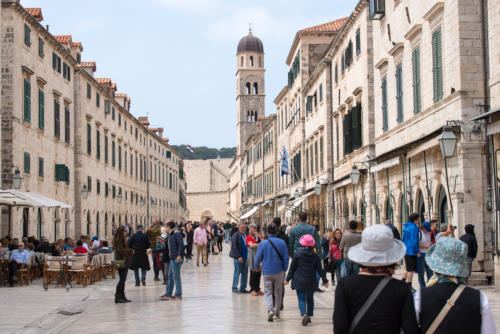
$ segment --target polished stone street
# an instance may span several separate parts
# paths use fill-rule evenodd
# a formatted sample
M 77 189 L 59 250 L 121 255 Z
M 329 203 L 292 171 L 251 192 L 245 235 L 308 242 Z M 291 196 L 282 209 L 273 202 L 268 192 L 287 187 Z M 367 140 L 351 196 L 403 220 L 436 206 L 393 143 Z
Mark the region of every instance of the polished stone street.
M 147 287 L 135 287 L 130 270 L 126 289 L 127 297 L 134 302 L 127 304 L 114 304 L 113 294 L 115 281 L 107 280 L 86 288 L 76 287 L 67 292 L 61 288 L 50 288 L 46 293 L 38 280 L 28 287 L 1 288 L 0 321 L 0 333 L 97 333 L 158 333 L 162 332 L 181 333 L 243 333 L 256 332 L 260 334 L 269 333 L 332 333 L 332 313 L 334 288 L 330 287 L 325 293 L 315 295 L 316 307 L 312 325 L 307 328 L 301 327 L 295 293 L 287 287 L 285 298 L 285 308 L 280 322 L 267 323 L 263 296 L 237 295 L 231 293 L 231 286 L 233 263 L 227 254 L 210 257 L 210 265 L 206 267 L 197 267 L 190 260 L 182 269 L 184 299 L 180 301 L 161 301 L 157 298 L 164 292 L 164 286 L 159 282 L 153 282 L 152 271 L 148 273 Z M 500 294 L 488 288 L 484 290 L 491 300 L 497 326 L 500 324 Z M 60 310 L 77 314 L 69 315 L 59 314 Z

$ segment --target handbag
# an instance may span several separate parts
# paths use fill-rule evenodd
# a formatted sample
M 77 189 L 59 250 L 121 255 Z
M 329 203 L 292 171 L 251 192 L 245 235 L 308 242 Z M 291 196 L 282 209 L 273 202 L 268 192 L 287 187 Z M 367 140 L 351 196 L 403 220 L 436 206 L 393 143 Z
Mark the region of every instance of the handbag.
M 283 257 L 278 250 L 274 244 L 269 238 L 268 240 L 269 242 L 279 257 L 282 263 L 284 261 Z
M 349 329 L 349 334 L 352 334 L 354 330 L 366 313 L 375 300 L 379 295 L 383 289 L 388 283 L 391 279 L 391 277 L 390 276 L 386 276 L 381 280 L 365 302 L 361 308 L 357 313 L 353 319 L 353 320 Z
M 112 263 L 114 265 L 119 269 L 127 268 L 126 267 L 126 263 L 125 259 L 120 259 L 122 260 L 113 260 Z
M 435 333 L 435 332 L 444 319 L 464 290 L 466 286 L 462 284 L 457 287 L 440 312 L 436 318 L 435 318 L 426 332 L 426 334 L 431 334 Z

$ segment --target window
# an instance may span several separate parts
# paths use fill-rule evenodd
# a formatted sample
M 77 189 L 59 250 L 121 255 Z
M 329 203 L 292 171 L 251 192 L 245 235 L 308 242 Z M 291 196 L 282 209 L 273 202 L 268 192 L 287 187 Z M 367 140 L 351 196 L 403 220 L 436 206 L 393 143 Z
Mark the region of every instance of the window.
M 87 83 L 87 98 L 90 99 L 91 99 L 91 87 L 90 83 Z
M 301 167 L 301 153 L 300 151 L 292 157 L 292 183 L 296 183 L 298 181 L 302 178 Z
M 127 122 L 128 121 L 124 120 L 124 131 L 127 131 Z
M 318 147 L 318 141 L 315 141 L 314 144 L 314 162 L 315 168 L 314 172 L 317 173 L 318 173 L 318 166 L 319 168 L 318 160 L 319 156 Z
M 345 67 L 346 69 L 350 67 L 352 65 L 353 61 L 353 52 L 352 47 L 353 49 L 352 41 L 349 41 L 348 45 L 345 50 Z
M 420 48 L 418 47 L 412 52 L 412 56 L 413 88 L 413 95 L 414 109 L 414 113 L 416 114 L 420 113 L 421 109 L 421 95 L 420 72 Z
M 100 180 L 96 180 L 96 194 L 99 195 L 100 193 Z
M 99 107 L 100 107 L 100 95 L 97 91 L 96 93 L 96 106 Z
M 362 121 L 362 109 L 361 104 L 357 104 L 356 106 L 352 107 L 349 111 L 345 116 L 343 120 L 343 140 L 344 156 L 349 154 L 362 146 L 362 133 L 361 129 Z
M 64 61 L 63 66 L 63 76 L 66 80 L 70 81 L 71 77 L 71 72 L 70 74 L 71 69 L 69 65 L 67 65 Z
M 30 154 L 26 152 L 24 152 L 24 173 L 26 174 L 30 174 Z
M 361 44 L 360 35 L 360 29 L 357 29 L 356 34 L 355 41 L 356 39 L 356 56 L 358 56 L 361 52 L 361 47 L 360 42 Z
M 76 55 L 76 59 L 77 63 L 79 63 L 80 65 L 81 61 L 81 54 L 78 52 Z
M 382 116 L 383 124 L 382 128 L 383 132 L 389 131 L 388 130 L 388 124 L 387 95 L 387 79 L 385 76 L 382 80 L 382 84 L 381 88 L 382 92 Z
M 338 83 L 338 65 L 336 62 L 335 67 L 335 74 L 334 72 L 335 78 L 335 83 Z
M 89 193 L 91 192 L 92 188 L 92 181 L 91 176 L 88 176 L 87 183 L 87 188 Z
M 30 28 L 26 23 L 24 26 L 24 44 L 29 47 L 30 47 L 31 43 L 30 38 L 31 29 Z
M 254 82 L 256 83 L 253 83 L 253 94 L 257 95 L 258 93 L 258 83 Z
M 249 59 L 250 63 L 250 67 L 253 67 L 254 65 L 254 61 L 253 56 L 250 56 Z
M 40 88 L 39 87 L 38 94 L 38 125 L 39 129 L 44 129 L 44 91 Z
M 112 111 L 111 116 L 112 114 L 112 120 L 115 120 L 115 109 L 116 108 L 112 107 Z
M 89 124 L 87 124 L 87 154 L 89 154 L 90 155 L 92 150 L 90 149 L 92 148 L 91 141 L 91 125 Z
M 45 177 L 44 176 L 44 159 L 40 157 L 39 156 L 38 163 L 38 176 L 41 178 Z
M 339 127 L 339 123 L 337 119 L 335 120 L 336 130 L 336 161 L 340 160 L 339 159 Z
M 250 82 L 247 82 L 246 85 L 246 94 L 249 95 L 251 94 L 251 86 Z
M 104 149 L 105 163 L 108 163 L 109 162 L 108 155 L 109 157 L 108 146 L 108 136 L 105 136 L 104 139 Z
M 122 146 L 118 145 L 118 169 L 121 170 L 122 166 L 122 156 L 121 147 Z
M 324 149 L 323 136 L 320 137 L 319 146 L 320 155 L 319 158 L 319 162 L 320 166 L 319 167 L 320 171 L 323 171 L 324 167 Z
M 109 195 L 109 186 L 108 182 L 105 182 L 105 190 L 104 188 L 105 192 L 105 197 L 108 197 Z
M 341 59 L 341 74 L 344 75 L 345 71 L 345 56 L 346 55 L 342 54 Z
M 55 180 L 64 182 L 67 184 L 69 184 L 70 175 L 69 170 L 69 168 L 63 164 L 56 164 L 55 167 Z
M 309 153 L 309 147 L 306 147 L 305 154 L 306 152 L 305 169 L 305 175 L 307 179 L 310 175 L 309 160 L 310 162 Z
M 385 16 L 385 0 L 370 0 L 370 18 L 371 18 L 375 20 L 379 20 Z
M 70 109 L 67 107 L 65 107 L 65 141 L 66 143 L 70 143 Z
M 322 102 L 323 98 L 323 89 L 322 82 L 319 87 L 319 101 Z
M 52 65 L 53 69 L 59 73 L 61 73 L 61 59 L 57 54 L 53 52 L 52 57 Z
M 398 123 L 402 123 L 404 118 L 403 111 L 403 93 L 402 72 L 402 64 L 399 64 L 396 68 L 396 89 L 397 111 L 397 119 Z
M 99 129 L 96 129 L 96 157 L 99 161 L 101 153 L 100 155 L 101 150 L 100 149 L 100 133 Z
M 38 54 L 40 58 L 44 58 L 44 41 L 40 36 L 38 39 Z
M 58 100 L 54 100 L 54 136 L 59 139 L 60 137 L 60 104 Z
M 118 126 L 121 126 L 121 115 L 118 111 Z
M 112 167 L 115 167 L 116 166 L 116 162 L 115 147 L 115 143 L 116 142 L 112 141 L 112 150 L 111 154 L 112 162 Z
M 23 97 L 24 95 L 23 114 L 23 120 L 26 122 L 30 123 L 31 121 L 31 83 L 29 79 L 25 78 L 24 79 L 24 90 Z
M 440 26 L 432 35 L 432 45 L 433 81 L 433 99 L 434 103 L 440 101 L 443 97 L 443 75 L 442 52 L 442 31 Z

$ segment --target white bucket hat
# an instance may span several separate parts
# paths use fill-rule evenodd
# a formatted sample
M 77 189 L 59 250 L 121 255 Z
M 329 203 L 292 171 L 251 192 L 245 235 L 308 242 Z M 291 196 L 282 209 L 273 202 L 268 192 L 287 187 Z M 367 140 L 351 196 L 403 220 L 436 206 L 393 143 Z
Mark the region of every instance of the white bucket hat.
M 404 257 L 406 250 L 404 243 L 398 240 L 394 239 L 393 233 L 391 229 L 384 225 L 374 225 L 366 228 L 362 233 L 362 242 L 350 248 L 348 254 L 348 258 L 352 261 L 361 265 L 369 267 L 384 266 L 390 265 L 399 262 Z

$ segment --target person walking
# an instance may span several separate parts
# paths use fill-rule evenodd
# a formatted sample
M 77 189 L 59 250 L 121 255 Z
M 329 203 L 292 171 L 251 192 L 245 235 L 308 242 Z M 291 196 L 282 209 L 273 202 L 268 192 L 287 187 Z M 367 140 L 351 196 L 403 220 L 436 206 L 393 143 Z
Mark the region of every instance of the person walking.
M 130 257 L 132 253 L 131 249 L 127 247 L 126 239 L 127 237 L 127 231 L 125 226 L 120 226 L 116 231 L 114 235 L 113 241 L 114 257 L 114 264 L 116 265 L 119 277 L 118 283 L 116 287 L 115 296 L 115 303 L 123 303 L 130 302 L 125 295 L 125 284 L 127 276 L 128 271 L 127 264 Z
M 157 220 L 158 221 L 153 221 L 153 223 L 151 227 L 146 231 L 146 234 L 149 239 L 150 245 L 156 245 L 156 242 L 158 238 L 161 234 L 161 222 Z M 154 281 L 158 281 L 160 280 L 159 276 L 160 268 L 158 262 L 153 259 L 159 255 L 153 251 L 152 257 L 153 261 L 153 263 Z
M 193 254 L 192 256 L 194 237 L 194 232 L 191 221 L 190 223 L 189 221 L 186 226 L 186 234 L 187 232 L 186 239 L 187 243 L 186 250 L 186 258 L 188 259 L 192 259 Z
M 328 287 L 328 282 L 325 271 L 322 269 L 321 260 L 318 255 L 314 252 L 315 243 L 314 238 L 310 235 L 305 235 L 301 237 L 300 242 L 302 249 L 294 255 L 287 275 L 284 283 L 286 286 L 291 279 L 292 283 L 291 288 L 296 291 L 300 313 L 302 320 L 302 326 L 307 326 L 311 321 L 314 311 L 314 293 L 316 285 L 316 273 L 318 273 L 323 280 L 325 287 Z
M 315 227 L 307 223 L 307 214 L 304 212 L 302 212 L 298 215 L 300 223 L 291 229 L 289 237 L 289 250 L 290 256 L 292 256 L 301 249 L 300 242 L 300 238 L 304 235 L 308 234 L 312 235 L 315 241 L 315 249 L 318 256 L 322 257 L 321 246 L 318 233 Z
M 417 322 L 412 294 L 405 283 L 391 277 L 395 273 L 396 265 L 403 257 L 405 253 L 405 246 L 401 241 L 394 239 L 392 231 L 383 225 L 373 225 L 365 229 L 362 233 L 362 242 L 351 247 L 347 255 L 349 259 L 362 267 L 359 275 L 352 275 L 341 279 L 336 287 L 333 318 L 333 333 L 338 334 L 354 334 L 377 333 L 398 334 L 402 331 L 406 334 L 415 334 L 420 333 Z
M 284 241 L 276 237 L 278 230 L 277 226 L 271 223 L 267 227 L 268 239 L 262 241 L 258 247 L 256 256 L 254 260 L 254 268 L 257 270 L 262 270 L 264 285 L 264 294 L 268 315 L 268 322 L 273 322 L 275 319 L 280 320 L 280 313 L 285 275 L 289 263 L 287 246 Z
M 204 266 L 207 266 L 207 232 L 205 226 L 205 222 L 201 222 L 194 232 L 193 237 L 193 242 L 196 247 L 196 266 L 199 266 L 200 254 L 202 257 L 202 262 Z
M 232 226 L 230 222 L 228 221 L 226 221 L 226 222 L 223 227 L 224 227 L 225 243 L 229 243 L 230 237 L 230 233 Z
M 263 295 L 263 293 L 260 289 L 261 271 L 254 268 L 254 259 L 261 239 L 258 233 L 256 224 L 249 224 L 249 235 L 247 236 L 245 241 L 248 248 L 247 265 L 250 271 L 250 293 L 254 296 Z
M 330 272 L 332 276 L 332 282 L 334 282 L 334 274 L 332 268 L 334 264 L 330 259 L 329 248 L 330 250 L 330 244 L 333 237 L 333 229 L 331 228 L 327 228 L 326 233 L 326 235 L 321 239 L 322 255 L 323 269 L 326 273 Z
M 422 333 L 428 333 L 443 334 L 447 333 L 462 334 L 471 333 L 492 334 L 497 333 L 490 304 L 486 295 L 480 290 L 465 286 L 465 279 L 469 276 L 468 257 L 468 246 L 463 242 L 451 237 L 441 237 L 428 251 L 426 255 L 426 262 L 433 271 L 434 275 L 425 287 L 417 291 L 414 296 L 415 309 Z
M 478 245 L 474 230 L 474 225 L 470 224 L 465 225 L 465 234 L 458 238 L 468 246 L 467 259 L 467 267 L 469 271 L 469 273 L 466 278 L 466 282 L 467 281 L 471 274 L 472 270 L 472 264 L 477 255 Z
M 342 238 L 340 243 L 340 247 L 343 253 L 343 262 L 341 270 L 341 276 L 344 277 L 354 275 L 359 272 L 359 267 L 356 263 L 351 261 L 347 256 L 350 248 L 360 243 L 361 241 L 361 234 L 356 231 L 358 225 L 355 220 L 350 220 L 348 227 L 348 232 L 344 234 Z
M 234 268 L 232 288 L 232 293 L 249 293 L 246 289 L 248 277 L 248 268 L 246 264 L 248 254 L 248 250 L 247 246 L 245 242 L 247 235 L 247 225 L 240 221 L 237 232 L 233 233 L 231 247 L 229 256 L 234 259 Z M 238 288 L 238 283 L 240 284 L 239 289 Z
M 420 256 L 419 243 L 419 232 L 418 223 L 421 216 L 417 213 L 412 213 L 409 217 L 409 222 L 405 223 L 403 231 L 403 236 L 402 240 L 406 247 L 406 251 L 404 259 L 405 261 L 405 271 L 402 280 L 406 282 L 412 291 L 414 291 L 412 284 L 413 276 L 414 272 L 418 272 L 417 263 Z
M 150 247 L 150 243 L 149 239 L 146 234 L 143 233 L 143 226 L 141 225 L 136 226 L 137 232 L 129 239 L 128 243 L 128 247 L 134 250 L 131 258 L 130 267 L 134 272 L 135 280 L 135 285 L 136 287 L 140 286 L 140 282 L 144 287 L 146 284 L 146 274 L 150 269 L 150 265 L 148 256 L 147 252 Z M 141 278 L 139 278 L 139 269 L 141 269 Z
M 176 224 L 171 221 L 167 223 L 168 242 L 169 254 L 170 258 L 168 278 L 165 294 L 160 297 L 161 300 L 182 300 L 182 293 L 181 270 L 184 258 L 183 251 L 183 239 L 180 230 L 176 228 Z M 175 284 L 175 296 L 173 294 Z
M 153 261 L 155 261 L 159 268 L 162 273 L 163 279 L 163 284 L 166 284 L 167 280 L 168 272 L 168 259 L 165 259 L 165 253 L 168 252 L 168 236 L 167 232 L 166 227 L 162 226 L 161 229 L 161 235 L 157 239 L 155 244 L 155 248 L 151 249 Z M 167 265 L 167 268 L 164 266 Z
M 340 229 L 336 229 L 334 232 L 330 242 L 329 255 L 329 260 L 332 270 L 332 285 L 335 285 L 335 275 L 338 283 L 340 282 L 343 259 L 343 252 L 341 248 L 340 249 L 340 245 L 342 238 L 342 232 Z
M 222 253 L 223 251 L 223 250 L 224 231 L 222 223 L 219 223 L 217 229 L 217 246 L 218 252 Z
M 431 246 L 431 222 L 424 222 L 421 227 L 419 231 L 419 250 L 420 256 L 418 259 L 418 280 L 421 289 L 426 286 L 425 274 L 428 281 L 433 275 L 432 271 L 427 264 L 425 260 L 426 253 Z

